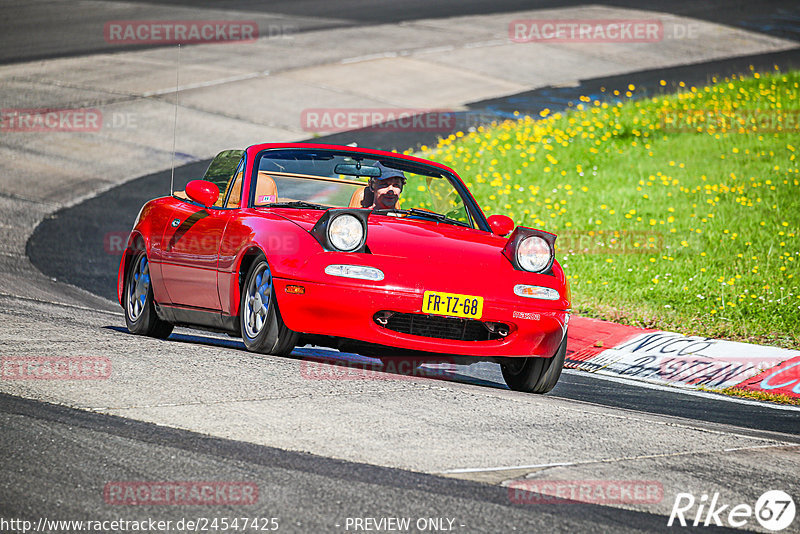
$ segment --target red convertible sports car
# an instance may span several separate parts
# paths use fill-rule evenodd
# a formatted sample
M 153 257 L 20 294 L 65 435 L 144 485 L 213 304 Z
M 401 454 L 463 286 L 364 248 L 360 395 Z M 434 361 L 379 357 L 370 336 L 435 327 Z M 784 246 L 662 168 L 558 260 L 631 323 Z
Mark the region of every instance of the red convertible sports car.
M 184 190 L 147 202 L 137 217 L 119 267 L 118 294 L 131 333 L 167 338 L 175 325 L 199 327 L 241 336 L 248 350 L 286 356 L 298 345 L 311 344 L 375 356 L 413 354 L 420 359 L 454 358 L 465 363 L 481 360 L 499 362 L 509 388 L 541 394 L 554 388 L 564 363 L 571 296 L 565 276 L 554 256 L 555 234 L 515 225 L 510 218 L 498 214 L 487 218 L 454 170 L 434 162 L 394 153 L 343 146 L 306 144 L 263 144 L 220 153 L 211 163 L 203 179 L 189 182 Z

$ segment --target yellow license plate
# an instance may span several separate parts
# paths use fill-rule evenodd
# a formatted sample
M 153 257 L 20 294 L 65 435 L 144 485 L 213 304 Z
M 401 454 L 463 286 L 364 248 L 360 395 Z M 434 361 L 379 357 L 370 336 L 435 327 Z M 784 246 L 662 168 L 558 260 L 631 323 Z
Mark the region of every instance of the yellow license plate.
M 422 311 L 429 314 L 460 317 L 474 319 L 480 319 L 482 315 L 483 301 L 483 297 L 430 291 L 424 291 Z

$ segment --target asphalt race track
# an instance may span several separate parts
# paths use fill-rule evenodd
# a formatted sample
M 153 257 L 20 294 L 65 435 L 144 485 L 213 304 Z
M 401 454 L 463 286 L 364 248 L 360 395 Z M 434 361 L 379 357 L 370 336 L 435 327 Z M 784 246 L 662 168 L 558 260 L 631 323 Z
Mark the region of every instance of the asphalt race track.
M 146 2 L 15 2 L 0 6 L 0 92 L 4 107 L 99 107 L 138 119 L 137 127 L 90 134 L 1 134 L 0 180 L 0 356 L 105 358 L 113 370 L 106 381 L 0 380 L 0 532 L 21 532 L 20 519 L 45 532 L 88 531 L 75 526 L 54 526 L 49 520 L 171 520 L 173 527 L 142 529 L 154 532 L 204 531 L 185 522 L 241 517 L 263 519 L 279 532 L 626 532 L 766 530 L 753 518 L 742 528 L 706 526 L 666 528 L 677 494 L 718 495 L 724 504 L 754 504 L 768 490 L 786 490 L 800 507 L 800 409 L 565 371 L 557 387 L 544 397 L 508 391 L 496 364 L 482 363 L 439 371 L 432 366 L 412 377 L 391 372 L 371 374 L 367 379 L 314 379 L 308 370 L 369 361 L 360 356 L 312 347 L 297 348 L 288 359 L 248 353 L 239 339 L 180 327 L 166 341 L 130 336 L 115 298 L 119 247 L 143 201 L 168 193 L 174 74 L 168 53 L 158 46 L 113 47 L 101 37 L 104 22 L 125 19 L 255 19 L 262 31 L 290 26 L 295 40 L 262 43 L 291 54 L 265 55 L 266 70 L 255 58 L 231 53 L 237 45 L 187 48 L 183 61 L 188 84 L 181 92 L 182 137 L 178 142 L 175 188 L 203 174 L 212 153 L 255 140 L 312 140 L 400 150 L 435 141 L 434 133 L 352 131 L 313 137 L 267 97 L 297 93 L 285 106 L 312 107 L 308 94 L 338 106 L 422 105 L 425 90 L 403 102 L 391 94 L 362 95 L 316 82 L 325 75 L 372 50 L 389 58 L 376 66 L 384 75 L 428 59 L 457 76 L 450 53 L 472 53 L 487 71 L 464 75 L 464 87 L 432 105 L 455 106 L 476 124 L 522 112 L 562 108 L 579 96 L 634 82 L 644 95 L 657 93 L 659 80 L 704 84 L 709 78 L 760 68 L 800 66 L 800 10 L 793 2 L 609 2 L 591 3 L 507 0 L 338 2 L 196 2 L 169 0 Z M 552 18 L 580 13 L 609 17 L 649 10 L 731 31 L 700 51 L 664 50 L 664 64 L 648 65 L 650 55 L 628 68 L 624 48 L 615 60 L 569 49 L 552 51 L 552 82 L 534 85 L 526 75 L 487 86 L 494 58 L 462 35 L 537 10 Z M 109 486 L 144 483 L 188 482 L 249 483 L 258 489 L 256 502 L 125 506 L 109 498 Z M 591 503 L 554 499 L 532 502 L 509 487 L 521 481 L 598 485 L 648 484 L 660 490 L 658 499 Z M 559 56 L 586 67 L 587 76 L 558 70 Z M 401 528 L 389 518 L 408 519 L 411 527 Z M 799 518 L 784 532 L 800 532 Z M 493 43 L 489 30 L 476 41 Z M 89 531 L 128 531 L 118 526 Z
M 32 261 L 43 273 L 109 299 L 116 300 L 116 272 L 122 253 L 100 247 L 96 241 L 84 239 L 77 240 L 72 236 L 122 236 L 127 234 L 127 221 L 133 220 L 142 204 L 150 199 L 164 194 L 164 185 L 169 183 L 171 171 L 163 171 L 126 183 L 70 208 L 58 212 L 38 226 L 28 242 L 28 254 Z M 693 397 L 665 390 L 655 391 L 632 385 L 612 384 L 581 373 L 563 376 L 552 395 L 655 413 L 687 417 L 706 421 L 795 434 L 800 428 L 800 411 L 784 412 L 759 408 L 713 398 Z M 464 369 L 467 378 L 483 380 L 495 387 L 505 387 L 497 367 L 488 365 Z M 210 161 L 203 161 L 176 168 L 175 173 L 176 188 L 180 189 L 190 180 L 202 176 Z M 331 142 L 357 141 L 370 136 L 365 132 L 360 134 L 337 134 Z M 800 63 L 800 53 L 784 54 L 790 64 Z M 73 261 L 76 253 L 87 260 L 79 263 Z M 534 105 L 539 102 L 528 95 L 524 95 Z M 770 65 L 780 57 L 767 58 Z M 404 148 L 399 145 L 378 148 Z M 545 98 L 552 100 L 550 93 Z
M 353 27 L 464 15 L 488 14 L 586 5 L 578 0 L 499 0 L 493 3 L 482 0 L 443 0 L 435 3 L 422 0 L 382 0 L 366 3 L 358 0 L 328 1 L 324 0 L 232 1 L 221 4 L 213 1 L 171 0 L 130 3 L 112 0 L 106 10 L 98 9 L 90 3 L 58 8 L 58 16 L 53 16 L 53 6 L 47 2 L 20 2 L 7 11 L 4 31 L 0 38 L 0 62 L 17 62 L 102 52 L 117 52 L 119 48 L 111 47 L 91 30 L 109 20 L 108 13 L 114 13 L 114 19 L 173 19 L 190 14 L 192 8 L 201 7 L 208 12 L 246 12 L 264 28 L 283 21 L 285 16 L 291 17 L 297 31 L 311 31 L 324 28 Z M 782 1 L 748 2 L 740 0 L 715 0 L 704 2 L 680 0 L 672 2 L 652 2 L 651 9 L 748 28 L 783 37 L 798 38 L 798 9 L 795 3 Z M 644 8 L 646 3 L 631 0 L 616 0 L 592 3 L 631 8 Z

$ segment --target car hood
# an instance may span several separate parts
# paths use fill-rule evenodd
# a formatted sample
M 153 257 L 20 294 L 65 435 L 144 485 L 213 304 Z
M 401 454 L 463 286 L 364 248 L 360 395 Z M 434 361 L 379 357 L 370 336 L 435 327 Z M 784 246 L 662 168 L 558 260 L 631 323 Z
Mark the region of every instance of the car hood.
M 445 223 L 415 219 L 399 219 L 391 217 L 371 216 L 368 230 L 367 245 L 371 253 L 386 256 L 394 256 L 412 259 L 427 263 L 444 263 L 451 265 L 458 262 L 459 258 L 470 258 L 472 267 L 480 267 L 481 262 L 501 260 L 502 251 L 507 239 L 486 232 Z
M 508 239 L 483 231 L 435 221 L 370 214 L 368 221 L 367 247 L 373 255 L 410 259 L 426 262 L 453 264 L 460 258 L 469 257 L 472 267 L 480 267 L 474 263 L 484 261 L 490 262 L 499 260 Z M 273 209 L 273 212 L 294 222 L 309 232 L 325 212 L 320 210 L 290 209 Z
M 380 257 L 381 264 L 388 264 L 413 262 L 416 267 L 426 267 L 427 271 L 441 271 L 445 268 L 449 270 L 456 266 L 462 269 L 466 268 L 479 272 L 483 269 L 491 269 L 494 273 L 498 268 L 514 270 L 510 263 L 502 254 L 507 239 L 488 232 L 441 222 L 412 218 L 404 218 L 370 214 L 367 231 L 367 247 L 372 255 Z M 325 212 L 318 210 L 303 210 L 288 208 L 272 209 L 272 211 L 290 220 L 305 230 L 310 231 Z

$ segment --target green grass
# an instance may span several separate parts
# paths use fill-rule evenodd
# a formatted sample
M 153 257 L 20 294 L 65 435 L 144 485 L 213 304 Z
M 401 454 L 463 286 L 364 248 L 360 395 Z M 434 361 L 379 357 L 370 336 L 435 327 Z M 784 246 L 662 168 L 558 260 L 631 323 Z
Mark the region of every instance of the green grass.
M 733 387 L 721 389 L 710 389 L 701 387 L 697 389 L 704 391 L 748 399 L 750 400 L 770 402 L 780 404 L 800 406 L 800 399 L 783 394 L 776 394 L 763 391 L 754 390 L 750 390 Z
M 423 155 L 452 167 L 461 175 L 487 214 L 504 213 L 520 224 L 558 233 L 558 257 L 570 280 L 577 314 L 692 334 L 762 342 L 791 347 L 800 346 L 800 238 L 800 173 L 796 154 L 800 148 L 800 71 L 773 72 L 717 81 L 706 88 L 685 87 L 677 94 L 636 100 L 634 87 L 616 103 L 591 102 L 587 97 L 567 112 L 522 118 L 442 139 L 437 147 L 423 147 Z

